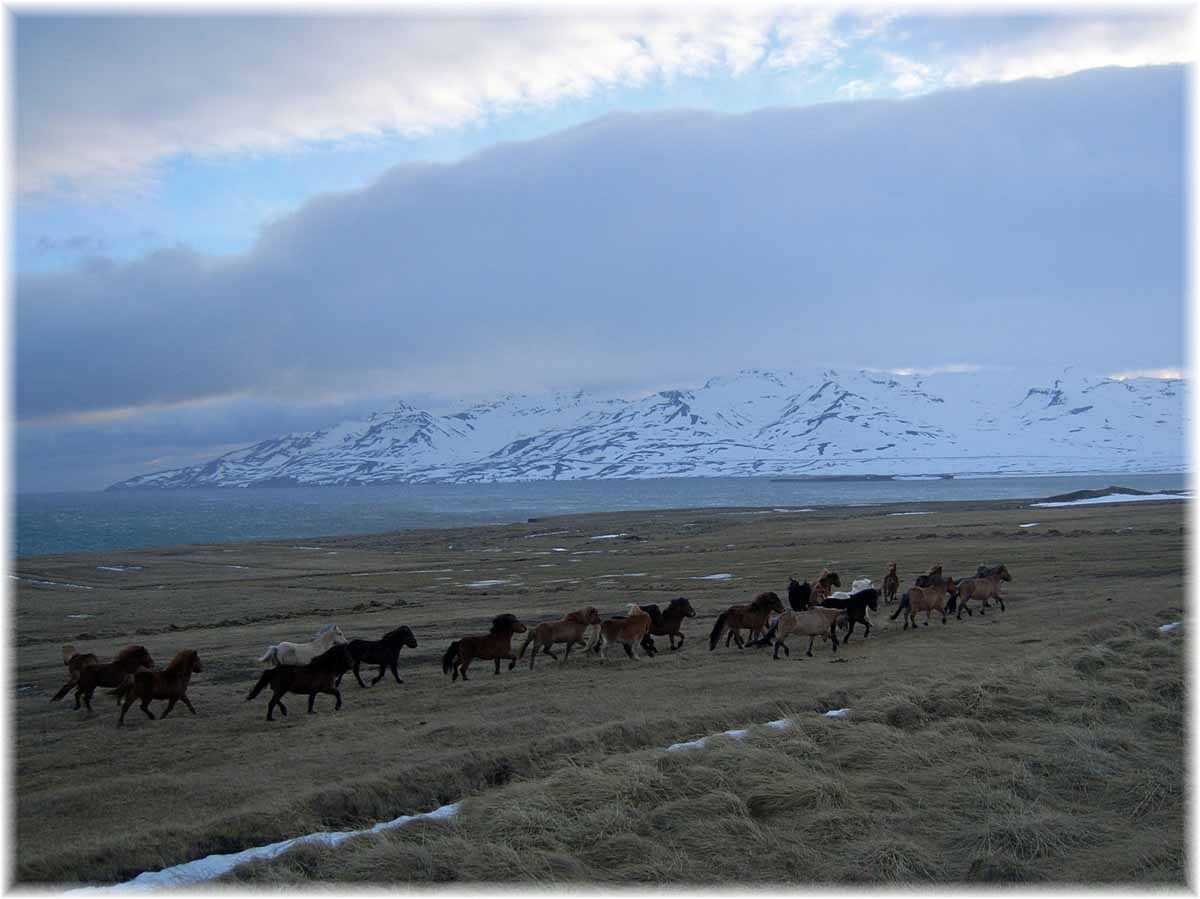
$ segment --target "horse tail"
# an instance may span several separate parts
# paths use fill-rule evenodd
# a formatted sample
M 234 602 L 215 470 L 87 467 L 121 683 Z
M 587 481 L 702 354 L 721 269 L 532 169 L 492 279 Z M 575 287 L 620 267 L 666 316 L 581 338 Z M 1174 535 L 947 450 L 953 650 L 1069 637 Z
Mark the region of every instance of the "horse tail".
M 274 645 L 269 647 L 265 654 L 257 660 L 260 663 L 264 663 L 269 662 L 275 665 L 281 664 L 278 657 L 278 647 Z
M 256 684 L 246 697 L 246 701 L 254 699 L 267 685 L 270 681 L 274 672 L 270 669 L 262 673 Z
M 900 614 L 902 610 L 906 609 L 909 605 L 909 594 L 907 590 L 900 596 L 900 602 L 896 610 L 889 618 L 889 620 L 895 620 Z
M 715 649 L 724 627 L 726 620 L 730 613 L 727 611 L 720 614 L 717 619 L 710 635 L 710 651 Z
M 450 644 L 442 659 L 442 665 L 444 674 L 449 674 L 451 673 L 458 658 L 460 642 L 456 640 Z
M 520 648 L 518 654 L 518 658 L 523 658 L 526 649 L 530 643 L 534 640 L 535 634 L 535 629 L 531 629 L 527 631 L 527 635 Z
M 748 646 L 768 646 L 774 639 L 778 629 L 779 619 L 778 617 L 764 635 L 759 639 L 749 643 Z

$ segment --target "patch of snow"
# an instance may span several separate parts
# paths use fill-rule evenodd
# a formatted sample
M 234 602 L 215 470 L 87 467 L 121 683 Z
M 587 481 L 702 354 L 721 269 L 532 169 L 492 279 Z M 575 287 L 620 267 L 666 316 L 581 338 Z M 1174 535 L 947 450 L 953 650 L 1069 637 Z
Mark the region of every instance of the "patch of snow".
M 1182 625 L 1181 620 L 1160 626 L 1158 629 L 1161 633 L 1172 633 L 1178 630 Z
M 104 570 L 120 572 L 129 571 L 142 570 L 142 566 L 122 566 L 118 565 L 112 566 L 96 566 L 97 570 Z M 240 566 L 229 566 L 232 567 L 242 567 Z
M 1033 527 L 1038 526 L 1039 522 L 1033 522 L 1031 523 L 1019 524 L 1019 528 L 1029 528 Z
M 71 619 L 88 619 L 94 617 L 94 615 L 85 613 L 81 613 L 77 614 L 69 614 L 64 617 Z
M 1032 503 L 1030 507 L 1059 507 L 1144 501 L 1180 501 L 1189 499 L 1191 495 L 1171 494 L 1151 494 L 1143 495 L 1113 494 L 1109 496 L 1088 498 L 1070 501 Z
M 627 534 L 623 533 L 619 533 L 617 534 L 610 534 L 594 536 L 590 537 L 591 540 L 612 539 L 627 536 Z
M 556 547 L 551 549 L 551 552 L 566 552 L 569 551 L 565 548 L 563 548 Z
M 524 535 L 524 539 L 529 539 L 547 536 L 560 535 L 570 533 L 570 530 L 561 530 L 557 531 Z
M 838 718 L 847 718 L 851 709 L 847 708 L 841 709 L 831 710 L 823 713 L 823 717 Z
M 731 579 L 735 576 L 730 573 L 719 573 L 705 576 L 693 577 L 688 579 L 711 580 L 726 580 Z
M 489 580 L 481 580 L 462 584 L 459 586 L 471 587 L 475 588 L 499 585 L 511 583 L 511 581 L 506 579 L 493 579 Z
M 57 582 L 46 580 L 36 579 L 31 577 L 8 574 L 8 578 L 26 582 L 32 585 L 43 586 L 68 587 L 66 588 L 91 590 L 94 587 L 64 582 Z
M 900 516 L 923 515 L 930 514 L 930 511 L 905 511 L 901 512 L 886 513 L 890 516 Z

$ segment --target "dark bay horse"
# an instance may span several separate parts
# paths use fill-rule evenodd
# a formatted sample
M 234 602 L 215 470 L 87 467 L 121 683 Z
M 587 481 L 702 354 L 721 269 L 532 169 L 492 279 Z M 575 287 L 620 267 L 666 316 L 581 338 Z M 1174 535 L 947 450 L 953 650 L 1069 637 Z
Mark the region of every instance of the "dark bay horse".
M 182 701 L 194 715 L 196 711 L 185 694 L 192 674 L 203 671 L 198 653 L 191 649 L 184 649 L 177 653 L 162 671 L 138 671 L 112 692 L 120 700 L 124 700 L 117 724 L 118 728 L 123 725 L 126 713 L 135 701 L 140 701 L 140 708 L 152 721 L 155 717 L 148 707 L 152 700 L 167 700 L 167 705 L 160 717 L 165 719 L 178 701 Z
M 790 578 L 787 591 L 789 605 L 793 611 L 801 611 L 808 608 L 812 595 L 812 587 L 808 581 L 798 584 L 794 578 Z
M 523 657 L 527 647 L 533 642 L 534 646 L 530 661 L 530 670 L 533 670 L 536 657 L 539 650 L 557 661 L 560 659 L 552 648 L 555 643 L 566 643 L 566 648 L 562 659 L 564 663 L 574 644 L 580 641 L 589 626 L 600 626 L 601 620 L 596 607 L 587 607 L 566 614 L 563 618 L 554 621 L 540 623 L 529 631 L 518 653 L 518 657 Z
M 99 664 L 99 658 L 93 653 L 80 653 L 73 644 L 63 644 L 62 649 L 63 660 L 68 672 L 68 681 L 50 700 L 55 701 L 65 696 L 67 692 L 77 684 L 80 670 L 85 666 Z
M 268 684 L 273 692 L 267 708 L 267 721 L 273 721 L 273 710 L 277 705 L 285 716 L 289 713 L 281 699 L 285 693 L 308 694 L 308 713 L 313 714 L 316 694 L 327 693 L 335 697 L 335 711 L 342 707 L 342 697 L 336 685 L 337 679 L 353 666 L 355 660 L 346 644 L 339 642 L 304 665 L 281 665 L 265 670 L 247 696 L 246 701 L 253 700 Z
M 675 650 L 683 646 L 685 639 L 681 626 L 684 619 L 696 617 L 696 613 L 687 597 L 677 597 L 670 602 L 665 610 L 661 610 L 657 604 L 640 606 L 651 618 L 651 627 L 643 642 L 644 647 L 649 643 L 649 651 L 652 655 L 655 650 L 652 636 L 668 636 L 670 649 Z M 676 637 L 680 638 L 677 645 L 675 641 Z
M 760 593 L 750 604 L 732 606 L 718 616 L 710 635 L 710 651 L 714 650 L 723 633 L 727 630 L 726 647 L 732 638 L 740 648 L 744 648 L 745 644 L 740 635 L 741 628 L 748 628 L 750 640 L 765 631 L 770 612 L 784 612 L 781 600 L 774 591 Z
M 874 587 L 859 591 L 848 598 L 842 599 L 830 596 L 823 601 L 821 606 L 828 608 L 836 608 L 845 612 L 848 623 L 848 631 L 842 642 L 848 642 L 853 631 L 855 623 L 861 622 L 865 627 L 864 639 L 868 638 L 871 625 L 867 610 L 876 611 L 880 592 Z
M 506 613 L 493 618 L 490 632 L 486 635 L 470 636 L 452 642 L 443 656 L 442 665 L 444 673 L 452 675 L 452 683 L 460 676 L 467 681 L 467 668 L 473 659 L 495 660 L 495 674 L 499 675 L 501 658 L 510 660 L 509 671 L 515 667 L 516 657 L 513 653 L 511 644 L 514 633 L 524 633 L 528 628 L 511 613 Z
M 360 676 L 360 664 L 379 664 L 379 672 L 371 682 L 372 686 L 384 678 L 386 671 L 390 669 L 397 683 L 403 683 L 397 672 L 398 655 L 403 647 L 417 648 L 418 644 L 410 628 L 406 626 L 401 626 L 385 634 L 379 641 L 370 641 L 359 639 L 352 640 L 346 645 L 354 660 L 352 671 L 360 686 L 367 687 Z M 336 684 L 340 686 L 341 674 Z
M 155 663 L 144 646 L 138 645 L 131 645 L 123 648 L 110 663 L 102 664 L 84 664 L 79 668 L 77 678 L 73 681 L 69 681 L 52 697 L 52 701 L 60 700 L 74 685 L 75 689 L 75 709 L 80 708 L 81 698 L 90 713 L 92 710 L 90 699 L 98 687 L 115 688 L 121 686 L 124 680 L 140 668 L 151 668 Z
M 899 588 L 899 581 L 896 562 L 890 562 L 882 582 L 884 603 L 889 604 L 896 599 Z

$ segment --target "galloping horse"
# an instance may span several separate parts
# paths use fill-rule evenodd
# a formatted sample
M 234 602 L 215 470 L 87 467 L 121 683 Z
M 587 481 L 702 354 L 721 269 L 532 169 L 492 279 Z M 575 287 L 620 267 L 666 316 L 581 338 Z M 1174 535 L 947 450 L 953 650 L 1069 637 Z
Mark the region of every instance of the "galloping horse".
M 710 634 L 710 651 L 714 650 L 722 634 L 728 629 L 726 640 L 727 648 L 731 639 L 735 641 L 740 649 L 746 646 L 739 633 L 742 628 L 749 628 L 749 638 L 753 639 L 765 629 L 770 612 L 784 612 L 781 600 L 774 591 L 760 593 L 749 605 L 734 605 L 719 615 Z
M 140 709 L 153 721 L 155 717 L 148 707 L 152 700 L 167 700 L 167 705 L 160 717 L 165 719 L 177 702 L 181 700 L 194 715 L 196 711 L 185 694 L 192 674 L 203 671 L 198 653 L 190 648 L 178 651 L 169 664 L 160 671 L 138 671 L 112 692 L 118 700 L 125 699 L 116 726 L 123 726 L 126 713 L 135 701 L 140 701 Z
M 988 576 L 978 576 L 964 579 L 958 583 L 959 608 L 956 619 L 961 620 L 961 614 L 964 609 L 973 617 L 973 611 L 966 605 L 970 599 L 981 599 L 980 613 L 984 615 L 990 599 L 995 598 L 1000 605 L 1001 611 L 1005 611 L 1004 603 L 999 591 L 1001 581 L 1012 580 L 1003 564 L 992 569 L 992 574 Z
M 533 670 L 536 657 L 539 650 L 556 660 L 561 661 L 552 648 L 554 643 L 566 643 L 566 648 L 562 660 L 564 663 L 573 645 L 579 641 L 589 626 L 601 624 L 601 620 L 595 607 L 589 607 L 568 613 L 559 620 L 541 623 L 529 631 L 518 653 L 518 657 L 523 658 L 526 648 L 534 642 L 529 669 Z
M 798 584 L 794 578 L 790 578 L 789 581 L 787 591 L 789 605 L 793 611 L 801 611 L 809 607 L 812 595 L 812 588 L 808 581 Z
M 79 673 L 84 666 L 99 664 L 99 658 L 94 653 L 80 653 L 73 644 L 63 644 L 62 649 L 63 660 L 68 672 L 68 682 L 50 699 L 55 702 L 67 693 L 78 681 Z
M 528 628 L 511 613 L 505 613 L 493 618 L 490 632 L 486 635 L 470 636 L 452 642 L 443 656 L 442 665 L 444 673 L 452 675 L 452 683 L 460 676 L 467 681 L 467 667 L 474 658 L 495 661 L 495 674 L 499 675 L 501 658 L 510 660 L 509 671 L 515 667 L 516 657 L 513 653 L 511 643 L 513 634 L 526 632 Z
M 677 597 L 670 602 L 665 610 L 661 611 L 656 603 L 640 607 L 651 617 L 651 627 L 643 641 L 644 648 L 649 642 L 650 654 L 654 652 L 653 636 L 668 636 L 670 649 L 675 650 L 683 646 L 685 638 L 681 626 L 684 619 L 695 617 L 696 613 L 687 597 Z M 674 643 L 676 637 L 680 638 L 678 644 Z
M 945 578 L 941 584 L 925 586 L 913 586 L 902 595 L 899 607 L 889 620 L 893 620 L 903 612 L 904 616 L 904 629 L 908 629 L 910 621 L 915 630 L 916 624 L 916 613 L 922 611 L 926 612 L 925 627 L 929 625 L 929 618 L 932 611 L 940 612 L 942 623 L 946 624 L 946 601 L 948 592 L 951 596 L 957 595 L 955 584 L 952 578 Z
M 343 644 L 347 641 L 338 625 L 329 623 L 321 628 L 311 642 L 303 644 L 284 641 L 269 647 L 265 654 L 257 660 L 261 663 L 298 665 L 306 664 L 335 644 Z
M 52 698 L 52 702 L 61 699 L 74 685 L 75 689 L 75 709 L 80 709 L 81 698 L 90 713 L 92 709 L 90 700 L 97 687 L 115 688 L 121 686 L 128 676 L 140 668 L 151 668 L 155 663 L 144 646 L 138 645 L 131 645 L 123 648 L 110 663 L 102 664 L 86 664 L 79 668 L 76 680 L 67 682 Z
M 286 717 L 288 713 L 281 697 L 287 693 L 308 694 L 308 713 L 313 714 L 316 694 L 327 693 L 335 697 L 335 711 L 342 707 L 342 698 L 336 681 L 353 666 L 355 660 L 346 644 L 336 644 L 305 665 L 281 665 L 264 671 L 246 698 L 246 702 L 254 699 L 267 685 L 271 685 L 272 695 L 267 708 L 267 721 L 273 721 L 273 708 L 277 705 Z
M 896 570 L 897 566 L 897 562 L 890 562 L 882 583 L 884 603 L 889 604 L 896 599 L 896 595 L 899 588 L 899 578 Z
M 406 626 L 401 626 L 385 634 L 379 641 L 370 641 L 359 639 L 351 640 L 346 646 L 354 660 L 352 671 L 360 686 L 367 687 L 360 676 L 360 664 L 365 663 L 379 665 L 379 672 L 371 682 L 372 686 L 384 678 L 386 671 L 390 669 L 397 683 L 403 683 L 397 672 L 398 655 L 403 647 L 417 648 L 418 644 L 410 628 Z M 340 686 L 341 674 L 336 684 Z
M 863 623 L 865 630 L 864 639 L 868 638 L 871 624 L 867 610 L 877 610 L 879 591 L 871 586 L 843 598 L 835 595 L 828 598 L 822 603 L 822 607 L 839 609 L 845 611 L 848 624 L 848 631 L 842 642 L 847 642 L 852 634 L 855 623 L 859 622 Z
M 616 617 L 603 621 L 598 630 L 601 662 L 605 660 L 607 646 L 613 643 L 620 643 L 629 657 L 636 660 L 641 660 L 634 648 L 649 632 L 652 625 L 651 616 L 636 604 L 630 603 L 625 617 Z
M 824 568 L 820 575 L 816 578 L 812 589 L 811 604 L 820 604 L 822 599 L 830 595 L 833 587 L 841 587 L 840 580 L 838 572 L 831 572 Z
M 845 613 L 838 609 L 821 606 L 814 606 L 801 612 L 789 611 L 782 613 L 763 637 L 751 643 L 750 646 L 765 646 L 774 641 L 775 645 L 773 659 L 778 659 L 778 652 L 781 646 L 789 657 L 790 651 L 784 639 L 792 634 L 810 635 L 810 641 L 805 655 L 812 657 L 812 645 L 817 636 L 832 640 L 834 654 L 839 644 L 836 635 L 837 625 L 845 623 Z

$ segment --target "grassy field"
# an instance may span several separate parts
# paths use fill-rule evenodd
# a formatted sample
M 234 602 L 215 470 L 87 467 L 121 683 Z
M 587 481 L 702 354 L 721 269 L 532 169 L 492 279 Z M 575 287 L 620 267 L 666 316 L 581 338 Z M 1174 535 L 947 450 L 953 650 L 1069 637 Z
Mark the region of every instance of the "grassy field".
M 214 852 L 233 851 L 316 830 L 359 827 L 467 797 L 459 818 L 357 839 L 335 850 L 307 848 L 232 873 L 238 881 L 503 881 L 640 883 L 1057 881 L 1075 883 L 1184 882 L 1183 800 L 1184 655 L 1181 635 L 1160 636 L 1156 625 L 1183 618 L 1186 538 L 1182 503 L 1031 509 L 1012 501 L 786 511 L 695 510 L 550 518 L 512 526 L 22 559 L 16 565 L 15 873 L 19 882 L 111 882 Z M 936 562 L 958 578 L 982 563 L 1006 562 L 1015 579 L 1004 587 L 1008 610 L 905 632 L 880 609 L 869 641 L 856 638 L 836 656 L 819 641 L 810 660 L 797 637 L 790 660 L 771 661 L 770 650 L 707 649 L 707 633 L 723 608 L 828 568 L 878 581 L 894 559 L 905 586 Z M 507 611 L 534 623 L 589 604 L 613 614 L 629 602 L 664 602 L 688 595 L 698 611 L 684 649 L 643 662 L 578 660 L 492 674 L 490 663 L 475 663 L 470 683 L 449 683 L 438 662 L 448 643 Z M 306 639 L 331 620 L 352 637 L 375 638 L 403 623 L 412 627 L 421 645 L 400 655 L 401 687 L 389 679 L 368 690 L 343 681 L 344 709 L 322 696 L 312 717 L 295 696 L 289 719 L 265 722 L 266 698 L 243 702 L 260 669 L 254 661 L 272 641 Z M 59 646 L 66 640 L 106 657 L 125 642 L 143 642 L 161 665 L 180 647 L 196 648 L 206 666 L 188 691 L 199 715 L 177 708 L 166 721 L 148 721 L 134 709 L 120 731 L 112 698 L 98 692 L 94 717 L 47 699 L 65 679 Z M 658 751 L 667 744 L 784 717 L 798 725 L 675 754 Z M 833 706 L 853 709 L 846 721 L 820 717 Z

